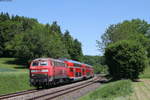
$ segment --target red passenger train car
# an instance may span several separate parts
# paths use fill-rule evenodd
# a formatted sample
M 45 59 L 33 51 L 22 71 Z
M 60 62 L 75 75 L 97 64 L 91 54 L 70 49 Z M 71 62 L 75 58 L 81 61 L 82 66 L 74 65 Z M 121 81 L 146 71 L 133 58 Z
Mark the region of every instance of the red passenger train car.
M 83 78 L 82 67 L 82 63 L 76 61 L 65 59 L 61 59 L 67 64 L 68 70 L 68 76 L 70 80 L 75 80 L 73 81 L 77 80 L 81 80 Z
M 93 77 L 94 75 L 93 69 L 92 66 L 86 64 L 71 60 L 65 59 L 61 59 L 43 58 L 39 58 L 34 60 L 33 60 L 30 65 L 30 81 L 31 85 L 38 87 L 42 86 L 43 87 L 49 86 L 52 85 L 59 84 L 61 83 L 74 81 L 81 80 Z

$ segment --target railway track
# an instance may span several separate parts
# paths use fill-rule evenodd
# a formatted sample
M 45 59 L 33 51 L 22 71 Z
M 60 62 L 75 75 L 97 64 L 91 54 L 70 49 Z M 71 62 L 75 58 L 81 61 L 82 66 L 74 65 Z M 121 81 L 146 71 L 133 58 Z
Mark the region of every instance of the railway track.
M 18 100 L 22 99 L 27 100 L 50 100 L 55 98 L 59 96 L 61 96 L 74 91 L 78 90 L 91 85 L 95 83 L 94 82 L 98 81 L 102 79 L 101 77 L 97 77 L 89 80 L 79 82 L 72 84 L 67 85 L 59 87 L 47 89 L 39 90 L 34 89 L 20 92 L 9 94 L 5 95 L 1 95 L 0 98 L 0 100 L 14 99 L 18 99 Z
M 13 97 L 27 94 L 37 92 L 39 90 L 34 89 L 30 89 L 32 90 L 28 90 L 19 92 L 13 93 L 2 95 L 0 95 L 0 100 L 9 98 Z
M 41 99 L 46 100 L 50 100 L 58 97 L 64 95 L 75 91 L 89 86 L 93 84 L 97 81 L 101 79 L 95 79 L 97 80 L 87 82 L 74 87 L 65 88 L 65 89 L 58 91 L 50 93 L 45 94 L 34 98 L 28 99 L 31 100 L 43 100 Z

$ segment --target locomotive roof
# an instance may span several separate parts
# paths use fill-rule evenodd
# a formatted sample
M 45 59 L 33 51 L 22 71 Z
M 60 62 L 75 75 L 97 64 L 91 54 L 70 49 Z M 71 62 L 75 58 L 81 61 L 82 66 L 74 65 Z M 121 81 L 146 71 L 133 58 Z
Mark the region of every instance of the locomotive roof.
M 38 58 L 34 59 L 34 61 L 37 60 L 49 60 L 51 58 Z
M 63 62 L 64 63 L 62 60 L 50 58 L 37 58 L 32 61 L 41 60 L 51 60 L 59 62 Z

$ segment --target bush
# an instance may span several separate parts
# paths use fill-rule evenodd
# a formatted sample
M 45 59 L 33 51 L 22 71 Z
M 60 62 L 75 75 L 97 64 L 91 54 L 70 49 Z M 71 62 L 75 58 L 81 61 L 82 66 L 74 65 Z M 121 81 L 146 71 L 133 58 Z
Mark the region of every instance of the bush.
M 93 69 L 94 67 L 94 73 L 97 74 L 108 74 L 107 69 L 108 71 L 108 67 L 106 65 L 96 64 L 98 65 L 94 65 Z
M 108 46 L 105 51 L 105 55 L 106 61 L 107 64 L 109 69 L 108 70 L 110 75 L 115 79 L 119 79 L 123 78 L 128 79 L 137 79 L 140 73 L 143 72 L 144 69 L 147 63 L 147 56 L 144 48 L 138 42 L 132 41 L 122 40 L 124 41 L 117 42 Z

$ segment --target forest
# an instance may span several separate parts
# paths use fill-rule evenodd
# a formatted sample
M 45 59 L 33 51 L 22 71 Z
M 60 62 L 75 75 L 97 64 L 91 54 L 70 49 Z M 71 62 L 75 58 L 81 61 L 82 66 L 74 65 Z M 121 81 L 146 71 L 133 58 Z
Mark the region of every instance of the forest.
M 3 11 L 0 15 L 0 57 L 15 57 L 21 59 L 19 60 L 23 59 L 26 63 L 26 61 L 29 61 L 35 58 L 42 57 L 61 58 L 65 58 L 81 61 L 83 57 L 82 49 L 82 45 L 80 41 L 78 39 L 74 39 L 70 34 L 68 30 L 67 30 L 63 33 L 60 27 L 55 20 L 52 24 L 46 23 L 48 24 L 42 24 L 37 21 L 37 19 L 24 17 L 22 16 L 15 15 L 10 15 L 7 13 L 3 13 Z

